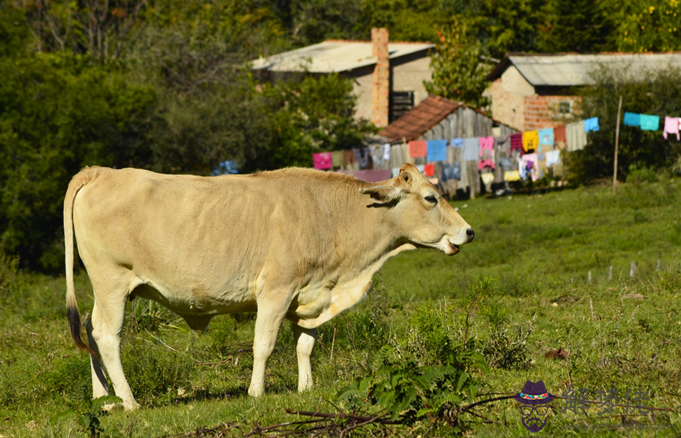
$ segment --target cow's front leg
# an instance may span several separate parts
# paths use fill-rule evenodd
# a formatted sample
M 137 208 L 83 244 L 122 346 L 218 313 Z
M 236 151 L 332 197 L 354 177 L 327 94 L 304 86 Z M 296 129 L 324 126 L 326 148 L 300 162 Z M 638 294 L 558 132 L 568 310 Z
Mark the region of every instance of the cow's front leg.
M 313 384 L 310 358 L 313 350 L 317 334 L 316 328 L 310 329 L 302 328 L 294 323 L 293 326 L 294 336 L 297 341 L 297 354 L 299 375 L 298 390 L 300 392 L 312 388 Z
M 258 308 L 255 329 L 253 352 L 254 358 L 252 377 L 250 386 L 248 392 L 249 396 L 258 397 L 264 394 L 265 369 L 267 360 L 274 349 L 279 328 L 288 309 L 288 302 L 286 305 L 278 304 L 258 303 Z

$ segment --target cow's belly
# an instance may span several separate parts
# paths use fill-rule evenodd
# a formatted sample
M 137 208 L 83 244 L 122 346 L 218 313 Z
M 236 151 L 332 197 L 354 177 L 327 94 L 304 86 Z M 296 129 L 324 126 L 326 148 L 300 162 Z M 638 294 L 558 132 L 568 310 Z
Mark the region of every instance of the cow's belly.
M 138 297 L 152 300 L 158 302 L 169 309 L 183 316 L 193 316 L 197 317 L 208 316 L 214 316 L 219 314 L 232 313 L 253 312 L 257 310 L 256 304 L 252 294 L 244 291 L 214 292 L 200 287 L 172 288 L 150 281 L 145 281 L 135 288 L 130 295 L 131 299 Z

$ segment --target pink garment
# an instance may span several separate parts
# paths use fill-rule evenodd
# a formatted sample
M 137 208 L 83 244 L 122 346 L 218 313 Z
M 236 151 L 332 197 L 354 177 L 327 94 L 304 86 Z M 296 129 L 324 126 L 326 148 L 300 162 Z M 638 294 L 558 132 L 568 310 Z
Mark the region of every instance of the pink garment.
M 479 137 L 480 151 L 480 158 L 478 166 L 479 169 L 483 169 L 484 167 L 488 167 L 495 168 L 494 149 L 494 139 L 493 135 L 488 137 Z
M 314 168 L 322 170 L 324 169 L 328 169 L 332 168 L 332 152 L 323 152 L 321 153 L 314 153 L 313 156 Z
M 663 135 L 666 140 L 668 137 L 668 133 L 675 134 L 677 137 L 677 141 L 680 140 L 680 134 L 679 130 L 681 121 L 681 118 L 671 117 L 665 117 L 665 122 Z

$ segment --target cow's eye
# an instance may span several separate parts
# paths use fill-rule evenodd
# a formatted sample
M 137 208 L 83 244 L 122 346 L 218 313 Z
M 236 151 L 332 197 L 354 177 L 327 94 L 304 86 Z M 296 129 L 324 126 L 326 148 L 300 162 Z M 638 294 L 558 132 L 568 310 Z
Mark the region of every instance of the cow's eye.
M 437 204 L 437 198 L 435 196 L 429 195 L 431 196 L 426 196 L 425 199 L 427 201 L 434 204 Z

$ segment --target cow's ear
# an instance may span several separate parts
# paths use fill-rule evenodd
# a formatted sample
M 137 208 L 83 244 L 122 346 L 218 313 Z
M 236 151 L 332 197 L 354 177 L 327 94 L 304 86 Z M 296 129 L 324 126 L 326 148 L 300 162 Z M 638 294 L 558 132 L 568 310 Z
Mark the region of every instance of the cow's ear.
M 387 185 L 381 185 L 359 189 L 360 193 L 365 194 L 369 194 L 372 199 L 373 199 L 375 204 L 384 204 L 396 201 L 398 201 L 403 198 L 404 194 L 403 190 L 400 188 Z

